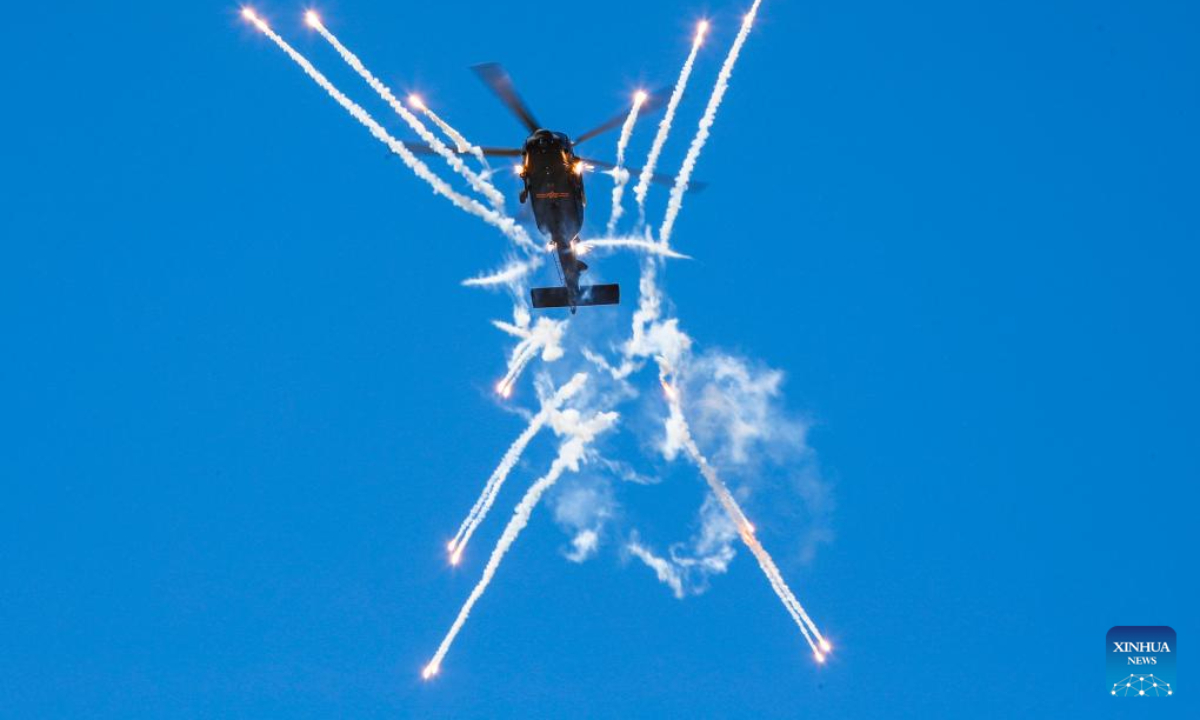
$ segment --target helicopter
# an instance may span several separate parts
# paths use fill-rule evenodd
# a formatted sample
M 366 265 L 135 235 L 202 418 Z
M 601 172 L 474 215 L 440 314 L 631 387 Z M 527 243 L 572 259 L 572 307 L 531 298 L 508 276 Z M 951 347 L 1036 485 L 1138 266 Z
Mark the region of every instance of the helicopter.
M 530 133 L 521 148 L 489 147 L 480 148 L 486 156 L 522 158 L 518 171 L 522 184 L 519 200 L 523 204 L 529 201 L 538 229 L 550 238 L 549 246 L 556 253 L 563 285 L 530 289 L 533 308 L 568 308 L 573 315 L 580 306 L 613 305 L 620 303 L 619 284 L 580 285 L 580 277 L 589 267 L 579 256 L 578 247 L 586 203 L 583 173 L 593 166 L 615 171 L 615 164 L 577 155 L 577 146 L 622 124 L 628 113 L 627 109 L 573 139 L 566 134 L 547 129 L 539 123 L 518 93 L 511 78 L 501 65 L 493 62 L 475 65 L 471 68 Z M 647 114 L 663 107 L 668 96 L 668 88 L 651 94 L 639 93 L 640 112 Z M 656 174 L 650 176 L 653 182 L 672 186 L 674 178 Z M 700 190 L 704 183 L 693 183 L 689 190 Z M 640 174 L 641 170 L 626 167 L 631 174 Z

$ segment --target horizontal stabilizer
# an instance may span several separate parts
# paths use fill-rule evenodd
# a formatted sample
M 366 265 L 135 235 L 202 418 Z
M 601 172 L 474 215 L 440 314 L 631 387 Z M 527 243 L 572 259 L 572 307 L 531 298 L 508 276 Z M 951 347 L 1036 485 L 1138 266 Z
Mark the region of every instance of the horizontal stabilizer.
M 580 287 L 579 294 L 574 305 L 579 306 L 608 305 L 618 304 L 620 299 L 619 284 L 605 284 Z M 571 306 L 570 298 L 566 287 L 549 287 L 545 288 L 535 288 L 531 290 L 532 303 L 534 308 L 544 308 L 567 307 Z

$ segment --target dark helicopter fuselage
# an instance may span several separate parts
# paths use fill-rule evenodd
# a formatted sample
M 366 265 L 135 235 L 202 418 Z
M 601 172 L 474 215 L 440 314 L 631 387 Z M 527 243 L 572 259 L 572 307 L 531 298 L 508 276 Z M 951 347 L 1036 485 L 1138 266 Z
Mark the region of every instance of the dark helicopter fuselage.
M 530 297 L 534 308 L 569 308 L 573 314 L 578 306 L 617 305 L 620 301 L 620 289 L 617 283 L 580 285 L 580 276 L 589 266 L 578 258 L 583 248 L 578 244 L 586 203 L 583 178 L 584 170 L 591 167 L 610 168 L 615 178 L 631 172 L 649 180 L 674 186 L 674 179 L 651 173 L 647 176 L 637 169 L 579 157 L 575 152 L 575 146 L 632 121 L 634 110 L 645 114 L 664 105 L 669 94 L 669 87 L 650 94 L 640 91 L 633 97 L 634 105 L 572 139 L 565 134 L 544 129 L 517 92 L 510 76 L 498 63 L 482 63 L 472 67 L 477 75 L 530 133 L 522 148 L 486 147 L 477 149 L 484 155 L 500 157 L 522 157 L 519 173 L 523 183 L 520 199 L 522 203 L 530 202 L 537 227 L 550 238 L 550 248 L 556 253 L 563 281 L 563 286 L 530 288 Z M 413 151 L 434 152 L 434 147 L 413 142 L 407 146 Z M 693 183 L 689 189 L 698 189 L 699 184 Z
M 579 294 L 579 276 L 588 266 L 577 258 L 575 246 L 582 226 L 586 201 L 583 179 L 584 164 L 574 153 L 572 142 L 565 134 L 539 129 L 528 138 L 523 149 L 523 162 L 520 175 L 524 182 L 521 201 L 530 201 L 538 228 L 549 237 L 558 257 L 568 295 L 572 300 L 572 309 Z

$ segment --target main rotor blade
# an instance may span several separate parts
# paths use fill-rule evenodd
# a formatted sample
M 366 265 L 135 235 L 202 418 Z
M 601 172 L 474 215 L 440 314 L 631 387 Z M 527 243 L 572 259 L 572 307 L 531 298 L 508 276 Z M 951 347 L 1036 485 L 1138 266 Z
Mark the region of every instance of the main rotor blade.
M 580 135 L 572 141 L 577 145 L 599 135 L 612 130 L 622 124 L 628 115 L 630 110 L 626 109 L 598 126 Z M 649 95 L 640 108 L 639 114 L 650 114 L 661 108 L 666 102 L 673 88 L 665 87 Z
M 535 131 L 541 127 L 533 116 L 528 107 L 517 93 L 511 78 L 499 63 L 483 63 L 471 67 L 479 77 L 519 119 L 531 133 Z
M 675 181 L 675 177 L 654 173 L 651 177 L 651 181 L 666 186 L 673 186 Z M 610 170 L 616 167 L 615 164 L 589 158 L 579 158 L 586 163 L 598 166 Z M 707 187 L 707 183 L 700 181 L 689 182 L 687 192 L 699 192 Z M 643 170 L 633 167 L 623 166 L 624 170 L 630 173 L 631 176 L 638 176 Z
M 519 157 L 523 156 L 523 150 L 518 148 L 483 147 L 481 149 L 485 156 L 506 157 Z M 403 141 L 403 144 L 415 154 L 424 155 L 434 154 L 433 148 L 428 143 Z M 462 155 L 471 154 L 468 152 L 461 152 Z

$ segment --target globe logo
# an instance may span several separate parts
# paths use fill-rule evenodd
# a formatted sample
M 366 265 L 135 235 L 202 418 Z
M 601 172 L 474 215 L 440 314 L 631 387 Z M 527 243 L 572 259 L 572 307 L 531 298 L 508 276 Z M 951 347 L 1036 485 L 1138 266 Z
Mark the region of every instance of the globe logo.
M 1147 696 L 1156 697 L 1168 696 L 1173 693 L 1170 684 L 1153 675 L 1131 675 L 1113 684 L 1111 694 L 1115 696 L 1122 696 L 1143 697 Z
M 1107 632 L 1105 649 L 1106 689 L 1111 698 L 1171 698 L 1177 689 L 1177 635 L 1170 626 L 1114 626 Z

